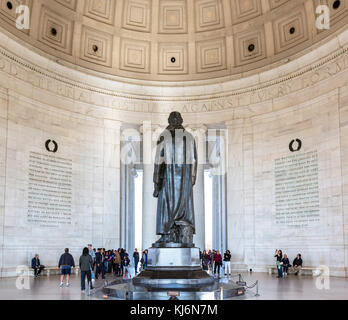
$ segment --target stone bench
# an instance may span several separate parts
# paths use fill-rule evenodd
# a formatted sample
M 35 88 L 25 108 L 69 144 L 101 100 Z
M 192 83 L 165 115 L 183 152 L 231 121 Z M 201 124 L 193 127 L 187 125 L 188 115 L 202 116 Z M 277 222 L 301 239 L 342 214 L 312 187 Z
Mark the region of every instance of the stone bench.
M 41 273 L 41 275 L 47 275 L 45 276 L 56 275 L 60 275 L 60 269 L 57 267 L 45 267 L 45 268 Z M 77 275 L 79 274 L 79 267 L 74 267 L 76 268 L 72 268 L 71 273 Z
M 320 268 L 316 267 L 304 266 L 304 268 L 303 266 L 299 272 L 299 275 L 304 275 L 304 274 L 308 275 L 317 276 L 323 273 L 323 270 Z M 268 267 L 267 265 L 268 273 L 270 274 L 277 273 L 277 269 L 276 265 L 269 265 Z M 291 268 L 290 267 L 289 270 L 292 274 L 293 272 Z M 318 275 L 318 269 L 320 273 Z

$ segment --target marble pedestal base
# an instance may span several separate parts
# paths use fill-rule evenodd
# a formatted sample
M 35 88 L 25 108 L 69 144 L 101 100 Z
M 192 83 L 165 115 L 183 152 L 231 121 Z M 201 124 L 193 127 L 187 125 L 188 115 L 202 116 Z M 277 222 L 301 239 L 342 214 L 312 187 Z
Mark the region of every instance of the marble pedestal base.
M 110 297 L 118 299 L 143 300 L 154 299 L 168 299 L 168 291 L 180 292 L 180 299 L 203 300 L 225 299 L 244 294 L 245 288 L 235 283 L 222 284 L 217 281 L 206 272 L 202 270 L 200 263 L 199 248 L 181 247 L 177 244 L 168 244 L 168 247 L 153 247 L 148 250 L 148 264 L 147 268 L 129 282 L 110 285 L 103 289 L 103 293 Z
M 226 299 L 235 296 L 244 294 L 245 288 L 240 286 L 235 283 L 222 284 L 217 281 L 206 272 L 202 270 L 200 263 L 200 253 L 198 248 L 183 246 L 179 244 L 168 244 L 164 247 L 153 247 L 148 250 L 148 263 L 147 268 L 129 282 L 112 284 L 103 288 L 103 293 L 110 297 L 118 299 L 142 300 L 155 299 L 168 299 L 168 291 L 180 292 L 180 299 L 201 300 L 212 300 L 222 298 Z
M 215 281 L 213 277 L 209 276 L 206 272 L 202 270 L 200 263 L 199 248 L 183 248 L 168 247 L 164 248 L 150 248 L 148 251 L 148 267 L 132 280 L 133 285 L 145 287 L 150 290 L 197 290 L 205 286 L 209 286 L 214 285 Z

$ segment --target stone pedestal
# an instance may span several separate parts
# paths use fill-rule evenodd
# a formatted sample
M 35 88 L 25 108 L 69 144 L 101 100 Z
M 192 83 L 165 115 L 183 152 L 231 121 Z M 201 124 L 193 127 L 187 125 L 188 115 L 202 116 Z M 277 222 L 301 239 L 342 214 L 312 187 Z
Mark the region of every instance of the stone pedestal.
M 199 248 L 178 248 L 169 248 L 150 248 L 148 251 L 148 265 L 147 269 L 150 270 L 161 268 L 168 269 L 177 268 L 175 269 L 200 268 Z
M 102 292 L 109 297 L 117 299 L 134 300 L 145 300 L 154 299 L 163 300 L 169 298 L 169 290 L 180 294 L 179 300 L 212 300 L 224 298 L 225 299 L 244 294 L 245 288 L 233 282 L 227 283 L 220 283 L 203 270 L 200 264 L 199 249 L 194 247 L 189 247 L 174 243 L 167 243 L 165 247 L 162 242 L 161 247 L 153 247 L 148 250 L 148 263 L 147 268 L 129 282 L 116 282 L 104 287 Z
M 215 282 L 214 278 L 208 275 L 208 273 L 202 270 L 200 263 L 199 248 L 174 247 L 169 244 L 169 247 L 155 248 L 150 248 L 148 251 L 148 262 L 147 269 L 141 272 L 138 276 L 133 279 L 133 285 L 142 286 L 152 290 L 166 289 L 181 290 L 196 290 L 205 286 L 213 285 Z

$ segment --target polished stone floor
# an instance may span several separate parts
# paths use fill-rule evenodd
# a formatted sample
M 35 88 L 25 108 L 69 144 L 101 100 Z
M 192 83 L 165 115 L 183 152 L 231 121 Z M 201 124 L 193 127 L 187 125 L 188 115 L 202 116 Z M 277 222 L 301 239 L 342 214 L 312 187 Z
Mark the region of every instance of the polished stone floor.
M 317 300 L 327 300 L 331 299 L 348 300 L 348 278 L 337 278 L 333 277 L 329 278 L 329 289 L 318 289 L 316 284 L 318 278 L 310 276 L 299 276 L 291 275 L 282 279 L 277 279 L 275 275 L 269 275 L 265 273 L 256 273 L 250 274 L 246 273 L 241 275 L 250 287 L 257 279 L 259 282 L 259 292 L 260 296 L 256 297 L 256 286 L 252 289 L 248 289 L 246 295 L 242 297 L 235 298 L 233 299 L 284 300 L 302 299 Z M 96 285 L 96 292 L 89 296 L 85 293 L 81 293 L 80 286 L 80 278 L 76 275 L 72 275 L 70 283 L 71 287 L 59 288 L 59 276 L 46 276 L 36 279 L 30 277 L 29 283 L 30 289 L 17 290 L 15 278 L 4 279 L 0 279 L 0 300 L 8 299 L 15 300 L 90 300 L 102 298 L 101 289 L 104 283 L 102 279 L 97 280 Z M 108 275 L 106 280 L 111 281 L 115 279 L 113 276 Z M 227 278 L 222 277 L 220 281 L 227 282 Z M 231 278 L 236 281 L 238 277 Z

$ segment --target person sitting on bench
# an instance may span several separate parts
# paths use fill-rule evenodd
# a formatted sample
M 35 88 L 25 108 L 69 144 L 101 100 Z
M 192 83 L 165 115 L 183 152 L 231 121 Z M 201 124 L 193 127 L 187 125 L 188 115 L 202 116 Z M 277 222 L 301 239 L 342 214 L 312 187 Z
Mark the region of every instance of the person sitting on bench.
M 301 256 L 300 252 L 294 260 L 293 263 L 293 270 L 295 273 L 295 275 L 298 275 L 300 270 L 301 270 L 303 262 Z
M 40 274 L 45 267 L 46 266 L 41 265 L 40 261 L 39 256 L 38 254 L 35 254 L 35 256 L 32 260 L 32 269 L 34 269 L 34 274 L 35 278 L 40 276 Z
M 281 262 L 283 263 L 282 266 L 283 275 L 287 276 L 286 275 L 288 274 L 288 270 L 290 266 L 291 266 L 288 258 L 286 254 L 285 253 Z

